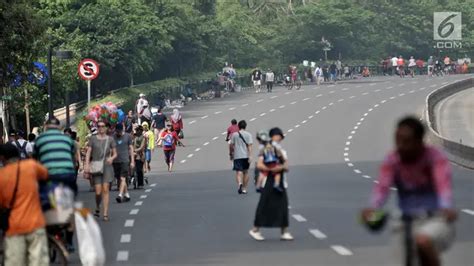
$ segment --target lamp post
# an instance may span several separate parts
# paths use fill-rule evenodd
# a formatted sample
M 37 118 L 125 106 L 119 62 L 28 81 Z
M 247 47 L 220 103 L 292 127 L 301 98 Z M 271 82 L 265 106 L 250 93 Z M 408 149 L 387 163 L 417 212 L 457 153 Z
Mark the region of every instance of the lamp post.
M 47 67 L 48 69 L 48 115 L 49 119 L 53 118 L 54 116 L 53 104 L 52 99 L 52 82 L 53 78 L 52 67 L 52 57 L 54 56 L 58 58 L 59 59 L 68 59 L 72 58 L 72 51 L 57 51 L 53 52 L 53 48 L 51 45 L 48 49 Z M 69 96 L 67 90 L 66 92 L 66 122 L 68 128 L 69 126 Z

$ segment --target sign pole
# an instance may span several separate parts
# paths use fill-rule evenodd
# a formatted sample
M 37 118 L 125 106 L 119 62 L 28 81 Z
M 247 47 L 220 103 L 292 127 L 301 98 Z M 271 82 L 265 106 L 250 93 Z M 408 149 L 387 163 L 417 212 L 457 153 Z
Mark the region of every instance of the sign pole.
M 91 92 L 91 80 L 87 80 L 87 87 L 88 99 L 87 103 L 88 107 L 90 106 Z

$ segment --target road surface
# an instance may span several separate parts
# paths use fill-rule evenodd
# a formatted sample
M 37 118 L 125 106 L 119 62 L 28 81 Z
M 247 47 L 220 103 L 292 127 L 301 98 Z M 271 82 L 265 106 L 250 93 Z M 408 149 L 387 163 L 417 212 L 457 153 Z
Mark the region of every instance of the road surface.
M 401 116 L 407 114 L 422 114 L 426 96 L 436 88 L 463 78 L 463 76 L 449 76 L 441 78 L 428 78 L 424 76 L 413 78 L 374 78 L 333 85 L 305 86 L 299 91 L 288 91 L 283 88 L 276 88 L 273 93 L 241 93 L 227 98 L 192 104 L 183 109 L 185 124 L 185 148 L 178 148 L 176 158 L 176 172 L 166 173 L 161 150 L 154 153 L 153 170 L 149 175 L 150 183 L 145 190 L 132 191 L 132 202 L 122 204 L 111 202 L 110 223 L 101 222 L 107 254 L 107 265 L 302 265 L 367 266 L 394 265 L 388 230 L 379 235 L 370 234 L 358 222 L 358 212 L 366 205 L 380 161 L 392 145 L 394 123 Z M 232 118 L 248 120 L 248 131 L 254 134 L 259 130 L 277 126 L 281 127 L 287 135 L 283 145 L 288 151 L 290 162 L 289 184 L 290 216 L 290 230 L 296 239 L 292 242 L 280 242 L 278 230 L 263 230 L 266 241 L 257 243 L 247 234 L 252 224 L 258 198 L 251 185 L 248 195 L 238 195 L 226 144 L 224 133 Z M 445 265 L 470 266 L 474 261 L 474 173 L 454 165 L 454 196 L 457 208 L 461 210 L 456 243 L 444 257 Z M 81 197 L 91 207 L 94 196 L 82 182 Z M 393 196 L 390 206 L 394 205 Z

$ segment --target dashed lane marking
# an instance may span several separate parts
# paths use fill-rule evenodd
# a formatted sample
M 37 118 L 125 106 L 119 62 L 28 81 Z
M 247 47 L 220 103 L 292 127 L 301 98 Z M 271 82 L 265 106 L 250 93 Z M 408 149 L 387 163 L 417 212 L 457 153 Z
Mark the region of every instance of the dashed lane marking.
M 364 93 L 361 94 L 363 95 L 368 95 L 369 93 L 368 92 L 364 92 Z
M 299 214 L 293 214 L 292 216 L 296 221 L 301 222 L 306 222 L 307 220 L 306 218 Z
M 202 145 L 205 146 L 209 145 L 209 142 L 206 142 Z
M 189 124 L 193 124 L 196 123 L 196 120 L 192 120 L 194 121 L 189 122 Z
M 377 184 L 380 182 L 377 180 L 372 181 Z
M 334 94 L 336 92 L 333 90 L 328 93 L 330 94 Z
M 133 219 L 129 219 L 125 221 L 124 227 L 133 227 L 134 225 L 134 221 Z
M 323 106 L 322 109 L 323 110 L 327 109 L 327 106 Z
M 326 235 L 319 230 L 317 229 L 309 229 L 310 234 L 312 234 L 315 238 L 320 239 L 326 239 L 327 237 Z
M 131 235 L 129 234 L 122 234 L 120 239 L 120 243 L 130 243 L 131 241 Z
M 260 99 L 255 102 L 259 103 L 265 101 L 262 99 Z
M 226 135 L 228 133 L 226 132 L 222 132 L 221 135 Z
M 363 175 L 364 178 L 370 179 L 372 177 L 368 175 Z
M 354 254 L 348 249 L 342 246 L 338 245 L 332 245 L 331 248 L 337 253 L 342 256 L 350 256 Z
M 217 111 L 213 114 L 217 114 L 215 115 L 222 113 L 222 111 Z
M 342 91 L 346 91 L 350 89 L 348 88 L 343 88 Z
M 293 131 L 293 129 L 288 129 L 288 131 L 289 133 Z
M 352 99 L 356 97 L 357 96 L 351 96 L 348 98 Z
M 156 187 L 157 184 L 155 183 L 151 184 L 150 183 L 150 187 Z
M 132 209 L 129 214 L 132 215 L 137 215 L 139 211 L 139 209 Z
M 252 118 L 248 121 L 252 122 L 256 120 L 258 118 Z
M 304 120 L 300 123 L 304 124 L 307 123 L 307 120 Z
M 470 215 L 474 216 L 474 210 L 466 209 L 462 209 L 462 213 L 463 212 Z
M 353 167 L 354 165 L 351 163 L 347 163 L 348 168 L 349 167 Z
M 315 112 L 315 114 L 319 114 L 321 112 L 319 110 Z
M 241 106 L 244 107 L 248 106 L 248 103 L 244 103 L 246 104 L 242 104 Z
M 281 109 L 286 107 L 284 106 L 286 105 L 282 105 L 278 107 Z
M 294 101 L 289 104 L 293 105 L 297 103 L 298 102 Z
M 147 197 L 147 195 L 142 195 L 141 194 L 140 199 L 146 199 Z
M 358 174 L 361 174 L 361 171 L 357 169 L 354 169 L 353 171 Z
M 193 156 L 193 154 L 190 154 L 186 157 L 188 158 L 192 158 Z
M 231 111 L 237 109 L 234 107 L 229 107 L 231 108 L 227 109 Z
M 187 161 L 184 159 L 179 162 L 182 164 L 183 164 Z
M 328 106 L 331 106 L 335 104 L 332 102 L 328 104 L 330 105 Z
M 216 140 L 220 137 L 215 136 L 217 137 L 213 137 L 212 141 L 213 140 Z
M 135 204 L 135 206 L 142 206 L 143 205 L 143 201 L 137 201 Z
M 205 119 L 209 117 L 208 115 L 204 115 L 206 116 L 202 116 L 201 119 Z
M 270 109 L 272 110 L 269 110 L 269 112 L 273 112 L 277 110 L 274 109 Z
M 128 261 L 129 256 L 129 252 L 127 251 L 118 251 L 117 254 L 116 260 L 119 261 Z
M 380 92 L 381 90 L 382 89 L 378 89 L 374 90 L 374 92 Z
M 317 97 L 322 97 L 323 95 L 322 94 L 318 94 L 318 95 L 315 96 Z
M 269 98 L 274 99 L 278 97 L 279 96 L 274 95 L 276 96 L 272 96 Z
M 307 119 L 311 119 L 315 116 L 311 115 L 307 117 L 309 118 Z
M 287 95 L 291 94 L 291 92 L 285 92 L 285 95 Z
M 346 142 L 346 146 L 348 146 L 352 143 L 349 141 L 348 141 Z
M 195 151 L 196 152 L 200 151 L 202 149 L 200 148 L 196 148 Z
M 152 189 L 147 189 L 146 188 L 145 193 L 148 193 L 152 191 Z
M 345 100 L 343 99 L 339 99 L 338 102 L 343 102 Z
M 295 128 L 299 128 L 300 126 L 298 123 L 296 126 L 295 124 Z
M 311 100 L 310 99 L 310 98 L 304 98 L 303 101 Z
M 262 117 L 266 115 L 266 113 L 261 113 L 260 116 Z

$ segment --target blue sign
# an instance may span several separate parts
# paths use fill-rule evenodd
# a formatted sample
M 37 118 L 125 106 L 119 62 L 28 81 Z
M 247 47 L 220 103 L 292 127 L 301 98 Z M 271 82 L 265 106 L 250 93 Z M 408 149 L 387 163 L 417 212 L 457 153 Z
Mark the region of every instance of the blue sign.
M 39 62 L 34 62 L 33 65 L 33 70 L 29 73 L 28 77 L 28 81 L 32 84 L 35 84 L 41 86 L 45 84 L 47 80 L 48 76 L 48 72 L 46 66 L 43 64 Z

